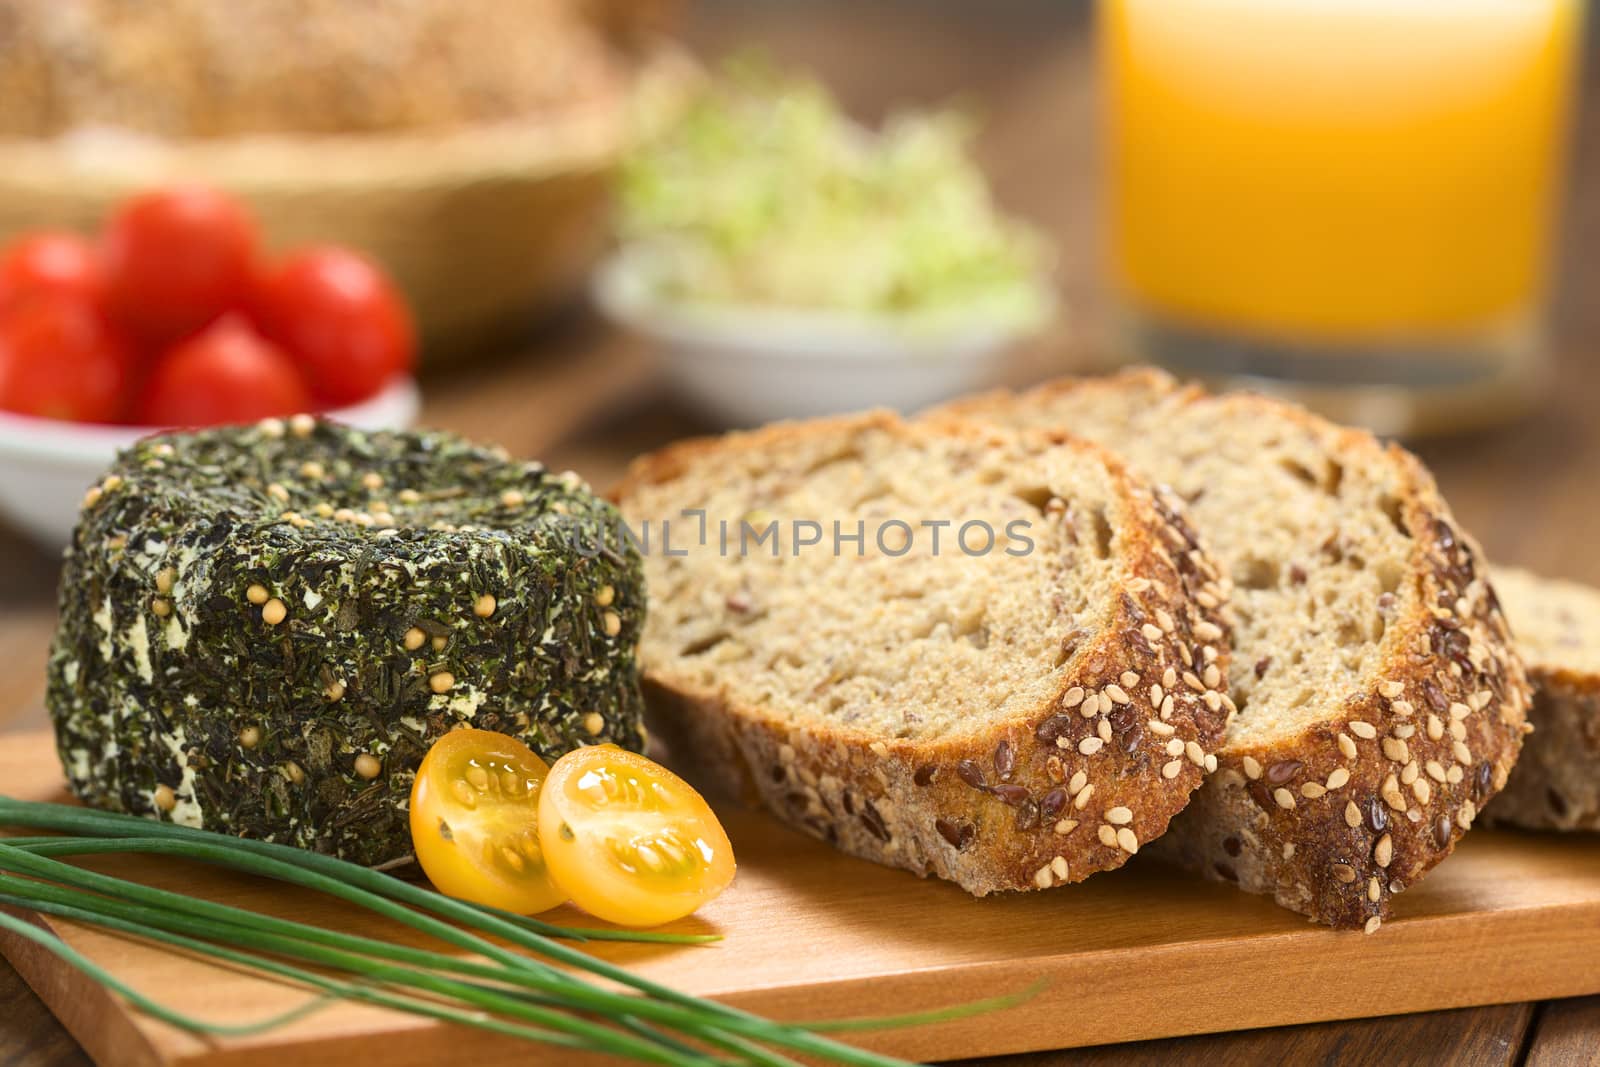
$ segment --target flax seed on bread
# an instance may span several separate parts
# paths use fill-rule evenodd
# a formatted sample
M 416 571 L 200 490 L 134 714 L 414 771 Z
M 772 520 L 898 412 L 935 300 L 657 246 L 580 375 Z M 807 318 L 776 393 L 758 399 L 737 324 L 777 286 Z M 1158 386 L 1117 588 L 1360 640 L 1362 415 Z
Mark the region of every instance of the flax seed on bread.
M 1047 888 L 1117 866 L 1162 831 L 1201 781 L 1226 718 L 1227 641 L 1217 610 L 1227 593 L 1174 503 L 1156 495 L 1101 449 L 1059 434 L 1021 434 L 985 427 L 912 425 L 882 412 L 683 443 L 637 461 L 616 497 L 638 532 L 676 521 L 672 552 L 659 540 L 645 552 L 651 607 L 641 650 L 655 729 L 709 782 L 854 855 L 954 881 L 972 893 Z M 720 521 L 760 531 L 777 521 L 779 550 L 720 551 Z M 797 547 L 791 522 L 798 519 L 822 523 L 823 543 Z M 982 521 L 999 536 L 985 553 L 978 533 L 960 542 L 961 525 Z M 947 522 L 937 554 L 924 522 Z M 866 533 L 834 550 L 834 522 L 845 534 Z M 689 544 L 703 513 L 708 545 Z
M 1425 469 L 1410 454 L 1277 401 L 1250 395 L 1211 396 L 1148 370 L 1103 380 L 1056 382 L 1019 395 L 993 394 L 941 408 L 930 419 L 969 418 L 1014 427 L 1056 427 L 1112 447 L 1140 474 L 1184 497 L 1199 533 L 1233 583 L 1234 652 L 1230 682 L 1238 708 L 1218 753 L 1220 764 L 1163 841 L 1183 863 L 1334 926 L 1375 929 L 1390 912 L 1391 898 L 1446 856 L 1488 798 L 1503 786 L 1521 746 L 1529 688 L 1474 542 L 1459 529 Z
M 1600 830 L 1600 591 L 1572 582 L 1541 578 L 1523 570 L 1496 566 L 1492 575 L 1535 690 L 1529 718 L 1536 730 L 1527 740 L 1517 766 L 1487 814 L 1492 822 L 1542 830 Z

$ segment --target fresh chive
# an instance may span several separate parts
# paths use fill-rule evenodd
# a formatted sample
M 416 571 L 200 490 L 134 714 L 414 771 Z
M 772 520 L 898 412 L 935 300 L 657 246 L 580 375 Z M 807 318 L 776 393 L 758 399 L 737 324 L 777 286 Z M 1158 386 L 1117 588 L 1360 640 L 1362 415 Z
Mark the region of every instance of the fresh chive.
M 113 930 L 137 938 L 161 943 L 271 974 L 292 982 L 324 990 L 327 1000 L 348 999 L 362 1000 L 399 1011 L 496 1032 L 528 1040 L 585 1050 L 608 1051 L 565 1035 L 492 1020 L 477 1012 L 462 1012 L 418 999 L 400 997 L 356 984 L 338 983 L 314 973 L 234 951 L 204 941 L 137 926 L 94 910 L 38 898 L 0 893 L 0 902 Z M 203 1022 L 169 1009 L 129 988 L 58 939 L 33 926 L 0 911 L 0 924 L 39 944 L 123 996 L 146 1013 L 184 1029 L 206 1034 L 248 1036 L 305 1016 L 320 1000 L 262 1024 L 231 1027 Z
M 323 995 L 293 1009 L 254 1023 L 242 1024 L 223 1024 L 206 1022 L 184 1014 L 145 996 L 46 931 L 24 920 L 0 911 L 0 928 L 40 946 L 127 1000 L 148 1015 L 188 1031 L 217 1036 L 252 1036 L 284 1026 L 307 1016 L 341 998 L 334 995 Z M 32 901 L 0 894 L 0 902 L 40 911 Z
M 487 905 L 472 905 L 487 914 L 492 915 L 532 932 L 577 941 L 608 941 L 689 945 L 712 944 L 724 940 L 724 935 L 717 933 L 678 933 L 661 931 L 594 928 L 579 928 L 556 926 Z
M 674 990 L 502 919 L 479 908 L 328 856 L 254 840 L 224 837 L 213 833 L 130 816 L 0 797 L 0 824 L 78 834 L 126 834 L 121 847 L 198 859 L 328 892 L 513 968 L 547 967 L 401 904 L 405 904 L 495 936 L 533 952 L 625 985 L 649 996 L 625 1011 L 642 1015 L 658 1013 L 671 1006 L 689 1009 L 692 1014 L 710 1016 L 717 1029 L 859 1067 L 899 1067 L 904 1062 Z M 590 993 L 592 986 L 568 991 Z
M 55 831 L 80 837 L 154 837 L 225 844 L 246 852 L 270 857 L 343 880 L 376 893 L 431 911 L 430 901 L 449 901 L 456 915 L 466 910 L 500 918 L 538 937 L 579 941 L 599 940 L 673 944 L 703 944 L 720 939 L 720 935 L 564 927 L 439 895 L 419 888 L 398 878 L 325 855 L 283 845 L 229 836 L 129 815 L 42 802 L 21 801 L 0 795 L 0 825 Z
M 557 939 L 636 940 L 630 931 L 573 930 L 448 898 L 381 873 L 316 853 L 123 815 L 0 797 L 0 824 L 80 836 L 0 839 L 0 869 L 59 884 L 45 889 L 40 882 L 4 879 L 20 896 L 94 916 L 83 921 L 124 924 L 114 928 L 204 944 L 246 966 L 257 966 L 283 977 L 310 973 L 255 955 L 262 952 L 334 969 L 475 1008 L 467 1017 L 488 1013 L 543 1025 L 526 1026 L 491 1018 L 492 1025 L 561 1039 L 555 1043 L 600 1042 L 618 1055 L 677 1065 L 728 1062 L 700 1052 L 685 1041 L 721 1049 L 741 1063 L 788 1067 L 794 1060 L 766 1046 L 776 1046 L 833 1062 L 876 1067 L 903 1062 L 832 1040 L 817 1031 L 858 1031 L 933 1023 L 1014 1006 L 1038 990 L 951 1008 L 876 1019 L 854 1019 L 803 1025 L 779 1023 L 666 987 L 560 943 Z M 176 894 L 58 862 L 52 857 L 132 851 L 210 863 L 303 886 L 354 904 L 489 961 L 481 962 L 328 930 Z M 579 975 L 507 949 L 484 935 L 629 988 L 629 993 L 596 986 Z M 666 943 L 701 944 L 718 936 L 649 933 Z M 372 989 L 344 984 L 336 993 L 372 1001 Z M 588 1012 L 612 1025 L 572 1023 Z M 410 1010 L 411 997 L 398 997 L 397 1010 Z M 431 999 L 421 1002 L 431 1012 L 440 1006 Z M 72 899 L 50 896 L 55 887 Z M 657 1027 L 677 1031 L 682 1041 Z
M 130 895 L 129 899 L 98 894 L 119 880 L 46 861 L 8 865 L 4 847 L 0 847 L 0 870 L 15 869 L 50 878 L 51 882 L 7 881 L 13 899 L 86 908 L 137 931 L 150 930 L 194 936 L 349 972 L 367 978 L 465 1000 L 485 1010 L 527 1017 L 504 998 L 518 993 L 501 988 L 485 989 L 445 979 L 411 967 L 383 966 L 357 953 L 330 946 L 338 941 L 381 956 L 439 970 L 450 970 L 523 987 L 548 988 L 544 983 L 531 983 L 524 973 L 346 935 L 214 904 L 204 918 L 183 914 L 186 905 L 200 902 L 134 884 L 121 891 Z M 614 1021 L 659 1044 L 696 1056 L 701 1054 L 619 1013 Z M 725 1043 L 718 1033 L 690 1017 L 679 1024 L 697 1037 L 717 1045 Z M 539 1006 L 571 1007 L 569 1003 L 555 996 L 526 999 Z M 638 1003 L 637 997 L 616 996 L 617 1008 L 624 1011 Z M 230 922 L 219 918 L 223 911 L 236 911 L 250 922 Z M 129 903 L 133 897 L 155 901 L 174 900 L 178 906 Z M 550 1019 L 534 1017 L 528 1020 L 552 1025 Z M 478 997 L 469 995 L 474 988 L 487 995 Z
M 677 1005 L 664 1004 L 591 986 L 564 972 L 516 954 L 476 936 L 382 898 L 375 897 L 312 872 L 300 870 L 260 856 L 228 854 L 229 850 L 208 844 L 157 839 L 118 841 L 89 839 L 64 841 L 27 849 L 0 842 L 0 868 L 118 898 L 183 909 L 205 916 L 227 920 L 219 906 L 57 862 L 51 855 L 95 854 L 121 851 L 161 854 L 210 862 L 320 890 L 375 911 L 476 954 L 493 959 L 511 971 L 502 980 L 517 980 L 544 993 L 566 998 L 581 1008 L 612 1014 L 645 1015 L 667 1023 L 695 1027 L 702 1025 L 700 1014 Z

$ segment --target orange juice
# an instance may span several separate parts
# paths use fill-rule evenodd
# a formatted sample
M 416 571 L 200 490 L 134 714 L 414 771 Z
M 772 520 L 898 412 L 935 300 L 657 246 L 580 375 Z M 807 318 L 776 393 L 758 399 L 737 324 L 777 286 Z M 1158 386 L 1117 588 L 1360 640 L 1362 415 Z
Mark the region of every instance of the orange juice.
M 1262 338 L 1339 346 L 1468 338 L 1537 317 L 1542 300 L 1581 13 L 1579 0 L 1104 0 L 1100 8 L 1113 276 L 1131 308 L 1169 322 Z

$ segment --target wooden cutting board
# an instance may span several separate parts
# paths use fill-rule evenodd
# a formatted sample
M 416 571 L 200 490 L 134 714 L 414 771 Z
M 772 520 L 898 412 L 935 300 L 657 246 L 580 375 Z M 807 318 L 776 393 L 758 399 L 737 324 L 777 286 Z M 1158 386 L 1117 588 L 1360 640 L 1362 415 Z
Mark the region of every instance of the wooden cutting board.
M 750 811 L 724 810 L 741 866 L 733 888 L 678 929 L 722 932 L 726 940 L 708 947 L 607 945 L 597 951 L 654 979 L 781 1019 L 816 1019 L 914 1011 L 1022 989 L 1043 978 L 1048 986 L 1029 1003 L 999 1013 L 917 1029 L 858 1036 L 863 1045 L 914 1059 L 944 1059 L 1600 992 L 1600 850 L 1595 839 L 1474 831 L 1451 859 L 1397 902 L 1397 917 L 1374 936 L 1318 928 L 1268 902 L 1186 876 L 1141 856 L 1122 871 L 1049 893 L 974 900 L 952 886 L 853 860 Z M 212 1064 L 335 1067 L 380 1058 L 389 1066 L 572 1061 L 566 1055 L 360 1005 L 333 1005 L 284 1029 L 247 1039 L 212 1042 L 140 1016 L 36 946 L 11 937 L 0 947 L 98 1063 L 106 1065 Z M 213 1021 L 250 1021 L 296 1006 L 306 993 L 57 919 L 41 920 L 74 946 L 143 992 Z M 105 857 L 93 865 L 163 887 L 315 923 L 421 945 L 420 935 L 305 891 L 198 866 L 165 864 L 142 857 Z M 49 735 L 30 733 L 0 738 L 0 792 L 25 799 L 66 799 Z M 583 924 L 590 921 L 562 910 L 554 921 Z

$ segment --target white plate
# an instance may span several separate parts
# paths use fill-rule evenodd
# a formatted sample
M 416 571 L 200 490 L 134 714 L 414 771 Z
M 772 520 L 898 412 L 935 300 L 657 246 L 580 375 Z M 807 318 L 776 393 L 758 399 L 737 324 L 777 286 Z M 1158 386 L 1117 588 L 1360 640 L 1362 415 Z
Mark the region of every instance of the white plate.
M 118 451 L 159 429 L 150 427 L 116 426 L 75 423 L 0 412 L 0 514 L 47 549 L 59 549 L 69 542 L 85 490 L 111 465 Z M 411 425 L 419 409 L 420 395 L 415 381 L 407 377 L 398 379 L 362 403 L 326 412 L 327 417 L 363 429 L 399 429 Z

